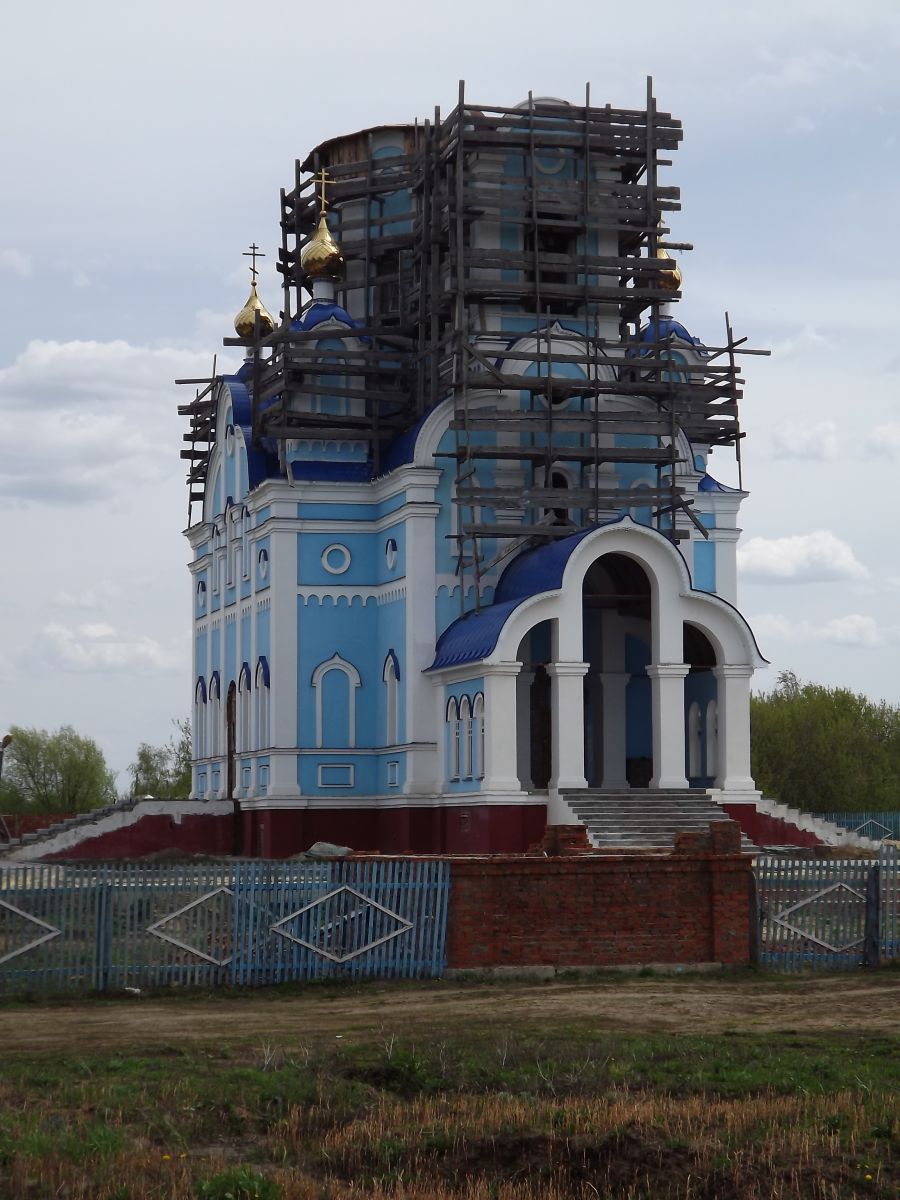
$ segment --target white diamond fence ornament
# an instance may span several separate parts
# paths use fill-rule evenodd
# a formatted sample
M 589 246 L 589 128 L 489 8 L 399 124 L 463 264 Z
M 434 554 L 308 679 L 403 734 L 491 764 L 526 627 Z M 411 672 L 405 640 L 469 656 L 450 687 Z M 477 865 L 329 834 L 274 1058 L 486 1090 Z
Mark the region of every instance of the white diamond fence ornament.
M 30 951 L 43 944 L 61 935 L 61 930 L 47 922 L 28 913 L 8 902 L 0 900 L 0 908 L 4 909 L 46 931 L 43 935 L 1 956 L 0 960 L 1 964 Z
M 399 936 L 413 928 L 413 923 L 399 914 L 349 886 L 343 885 L 290 914 L 270 927 L 273 932 L 335 963 L 347 962 Z M 374 909 L 398 923 L 397 928 L 381 936 L 372 939 L 346 953 L 335 953 L 312 941 L 298 936 L 285 928 L 291 922 L 322 907 L 323 915 L 328 916 L 333 901 L 342 896 L 351 896 L 360 901 L 360 905 L 349 912 L 343 911 L 320 927 L 325 940 L 344 933 L 350 922 L 358 921 L 368 909 Z
M 884 841 L 890 839 L 893 834 L 893 830 L 887 826 L 873 819 L 870 819 L 852 831 L 856 834 L 867 837 L 875 841 Z
M 866 897 L 863 893 L 840 882 L 819 891 L 799 902 L 783 910 L 772 918 L 773 922 L 830 951 L 837 953 L 851 949 L 863 944 L 865 940 L 864 933 L 857 937 L 839 944 L 814 935 L 800 925 L 786 919 L 791 915 L 798 916 L 806 910 L 810 910 L 819 901 L 826 896 L 845 891 L 851 897 L 862 905 L 862 910 L 859 914 L 859 903 L 854 906 L 859 916 L 860 924 L 864 926 Z
M 147 927 L 147 932 L 157 938 L 195 955 L 207 962 L 219 967 L 228 966 L 232 961 L 234 954 L 230 953 L 225 957 L 216 957 L 187 942 L 183 941 L 164 931 L 163 927 L 179 918 L 215 897 L 223 895 L 234 899 L 234 891 L 228 887 L 222 886 L 207 893 L 151 925 Z M 231 931 L 231 921 L 228 925 L 229 936 Z

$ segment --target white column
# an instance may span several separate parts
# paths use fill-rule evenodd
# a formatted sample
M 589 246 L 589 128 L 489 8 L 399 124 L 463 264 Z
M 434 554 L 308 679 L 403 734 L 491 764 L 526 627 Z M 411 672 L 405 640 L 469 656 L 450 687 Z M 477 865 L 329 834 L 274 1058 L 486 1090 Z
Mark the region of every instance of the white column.
M 689 665 L 682 663 L 661 663 L 647 666 L 646 671 L 651 680 L 652 696 L 652 730 L 654 775 L 651 781 L 651 789 L 682 789 L 688 786 L 685 771 L 685 740 L 684 679 L 689 671 Z
M 748 665 L 722 665 L 713 670 L 717 681 L 718 755 L 718 772 L 715 785 L 724 791 L 737 792 L 755 791 L 755 784 L 751 774 L 750 739 L 750 679 L 754 669 Z
M 405 532 L 406 575 L 405 614 L 405 640 L 400 684 L 404 711 L 403 739 L 410 748 L 406 752 L 406 773 L 403 791 L 406 795 L 439 792 L 444 774 L 443 744 L 444 712 L 432 703 L 435 683 L 425 672 L 433 659 L 436 639 L 434 594 L 435 532 L 437 506 L 432 503 L 436 473 L 429 471 L 421 486 L 407 491 L 407 516 Z M 443 687 L 438 690 L 443 697 Z
M 552 762 L 552 776 L 549 783 L 550 789 L 556 792 L 587 788 L 587 782 L 584 772 L 584 727 L 583 680 L 590 666 L 583 662 L 554 662 L 546 667 L 551 680 Z
M 606 671 L 598 675 L 602 685 L 602 718 L 603 772 L 601 788 L 613 790 L 624 790 L 629 788 L 626 773 L 626 688 L 631 677 L 628 673 L 619 671 Z
M 482 792 L 517 792 L 521 790 L 517 768 L 517 723 L 516 680 L 522 664 L 517 662 L 492 667 L 485 675 L 485 756 Z
M 298 671 L 299 667 L 296 502 L 272 504 L 273 516 L 280 519 L 269 524 L 269 588 L 253 595 L 253 603 L 266 594 L 270 596 L 269 638 L 270 660 L 270 748 L 290 753 L 271 753 L 267 799 L 293 799 L 300 796 L 297 773 L 298 719 Z M 251 555 L 251 575 L 255 580 L 255 547 Z
M 518 774 L 522 790 L 533 790 L 531 754 L 531 688 L 534 678 L 534 670 L 524 666 L 517 677 L 516 692 L 517 762 Z

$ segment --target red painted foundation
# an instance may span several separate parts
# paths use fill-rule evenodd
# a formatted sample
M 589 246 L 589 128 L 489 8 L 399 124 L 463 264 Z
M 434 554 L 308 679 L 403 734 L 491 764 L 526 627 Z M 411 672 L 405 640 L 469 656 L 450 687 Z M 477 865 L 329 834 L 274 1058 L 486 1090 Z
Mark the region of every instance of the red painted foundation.
M 822 845 L 822 841 L 814 833 L 801 829 L 793 823 L 761 812 L 753 804 L 722 804 L 722 808 L 733 820 L 737 821 L 744 833 L 757 845 L 815 847 Z
M 521 853 L 542 837 L 546 823 L 546 805 L 477 806 L 429 808 L 251 810 L 243 813 L 243 854 L 270 859 L 288 857 L 306 850 L 318 840 L 351 847 L 354 851 L 387 854 L 476 854 Z
M 182 815 L 180 821 L 173 817 L 155 814 L 145 816 L 137 821 L 83 840 L 66 850 L 46 855 L 46 860 L 96 860 L 137 858 L 164 851 L 173 851 L 188 854 L 230 855 L 232 848 L 232 817 L 204 814 Z

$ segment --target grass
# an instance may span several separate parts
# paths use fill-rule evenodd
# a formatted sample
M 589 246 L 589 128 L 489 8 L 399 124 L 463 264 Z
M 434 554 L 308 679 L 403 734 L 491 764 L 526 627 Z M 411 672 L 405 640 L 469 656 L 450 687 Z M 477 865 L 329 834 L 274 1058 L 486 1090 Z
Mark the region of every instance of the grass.
M 0 1195 L 37 1200 L 52 1196 L 117 1200 L 156 1197 L 172 1200 L 339 1200 L 358 1196 L 516 1200 L 573 1197 L 816 1198 L 897 1197 L 900 1186 L 900 1038 L 849 1035 L 611 1035 L 574 1027 L 540 1028 L 513 1013 L 505 1030 L 447 1027 L 446 1036 L 414 1041 L 386 1022 L 378 1037 L 240 1045 L 239 1033 L 225 1054 L 196 1048 L 149 1053 L 7 1058 L 0 1066 Z

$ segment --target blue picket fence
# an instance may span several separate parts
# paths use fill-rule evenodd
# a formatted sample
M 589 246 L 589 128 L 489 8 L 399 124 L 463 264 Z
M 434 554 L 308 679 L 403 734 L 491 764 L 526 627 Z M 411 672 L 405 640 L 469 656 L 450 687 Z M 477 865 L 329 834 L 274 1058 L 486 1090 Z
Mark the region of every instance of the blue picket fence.
M 176 986 L 258 985 L 326 977 L 412 978 L 442 975 L 444 968 L 449 869 L 441 860 L 361 859 L 330 862 L 248 861 L 181 866 L 116 863 L 93 865 L 43 864 L 6 866 L 0 873 L 0 992 L 71 990 L 77 991 Z
M 876 841 L 881 841 L 885 839 L 900 840 L 900 809 L 891 811 L 831 812 L 814 814 L 843 828 L 857 833 Z
M 755 865 L 758 911 L 758 961 L 764 966 L 784 971 L 852 969 L 900 960 L 900 854 L 885 848 L 876 860 L 757 858 Z

